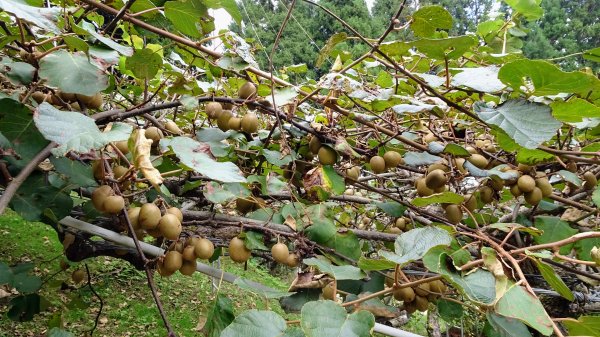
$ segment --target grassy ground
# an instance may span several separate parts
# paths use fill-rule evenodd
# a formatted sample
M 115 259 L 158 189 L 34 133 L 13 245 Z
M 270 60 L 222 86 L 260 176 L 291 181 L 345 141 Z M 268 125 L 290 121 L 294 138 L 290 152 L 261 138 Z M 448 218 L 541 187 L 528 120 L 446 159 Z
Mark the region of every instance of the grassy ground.
M 35 263 L 35 273 L 45 279 L 55 273 L 59 272 L 42 286 L 41 294 L 51 303 L 50 309 L 39 315 L 31 322 L 17 323 L 8 319 L 5 315 L 8 308 L 6 299 L 0 299 L 0 337 L 17 336 L 38 336 L 44 333 L 50 321 L 61 320 L 66 330 L 73 332 L 77 336 L 81 336 L 93 326 L 95 317 L 99 309 L 99 302 L 87 286 L 74 284 L 70 277 L 72 269 L 83 268 L 83 263 L 72 266 L 67 272 L 60 272 L 62 246 L 52 228 L 40 223 L 29 223 L 10 212 L 0 217 L 0 235 L 4 241 L 0 247 L 0 261 L 10 265 L 28 261 Z M 95 336 L 165 336 L 166 333 L 146 282 L 145 274 L 116 259 L 102 257 L 86 261 L 91 272 L 93 287 L 103 299 L 104 305 Z M 173 326 L 180 336 L 199 336 L 199 330 L 206 318 L 206 314 L 216 296 L 211 278 L 196 272 L 191 278 L 177 274 L 169 278 L 156 277 L 156 283 L 166 311 Z M 296 319 L 297 316 L 284 315 L 276 299 L 268 301 L 258 295 L 242 290 L 236 286 L 224 282 L 219 290 L 232 300 L 236 314 L 251 308 L 264 309 L 268 307 L 289 319 Z M 225 270 L 280 290 L 287 290 L 289 281 L 274 276 L 251 260 L 247 269 L 224 258 L 222 266 Z

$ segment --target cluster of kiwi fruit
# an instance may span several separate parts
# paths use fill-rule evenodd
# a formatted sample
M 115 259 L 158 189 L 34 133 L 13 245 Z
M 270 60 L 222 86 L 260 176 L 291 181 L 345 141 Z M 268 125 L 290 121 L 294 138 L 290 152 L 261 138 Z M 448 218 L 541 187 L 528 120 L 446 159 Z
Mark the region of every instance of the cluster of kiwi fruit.
M 114 190 L 108 185 L 101 185 L 92 192 L 91 199 L 94 206 L 98 211 L 105 213 L 113 214 L 117 214 L 125 208 L 125 201 L 123 197 L 115 194 Z
M 413 287 L 406 287 L 394 289 L 392 293 L 395 299 L 403 302 L 404 308 L 408 313 L 412 313 L 418 310 L 422 312 L 427 310 L 429 303 L 438 299 L 441 295 L 447 291 L 447 286 L 442 280 L 435 280 L 426 283 L 422 283 Z M 386 279 L 386 284 L 389 288 L 393 286 L 393 272 Z
M 258 132 L 259 121 L 257 115 L 253 112 L 248 112 L 242 117 L 235 116 L 231 110 L 234 106 L 228 103 L 210 102 L 205 105 L 205 112 L 209 118 L 216 121 L 219 128 L 223 131 L 233 130 L 238 131 L 242 131 L 248 134 L 252 134 Z M 256 86 L 250 82 L 246 82 L 238 89 L 238 96 L 243 99 L 252 99 L 256 94 Z
M 388 228 L 387 232 L 394 234 L 401 234 L 406 231 L 413 229 L 413 225 L 410 219 L 408 219 L 404 217 L 400 217 L 395 219 L 393 225 Z
M 294 253 L 290 253 L 288 248 L 286 244 L 279 242 L 272 246 L 271 251 L 272 256 L 274 260 L 278 263 L 289 266 L 290 267 L 294 267 L 298 266 L 299 262 L 298 256 Z
M 332 146 L 321 143 L 320 139 L 316 136 L 311 136 L 308 144 L 308 148 L 311 154 L 319 156 L 317 157 L 321 165 L 332 165 L 338 162 L 339 157 L 337 152 Z
M 369 162 L 372 172 L 376 174 L 384 173 L 386 171 L 390 169 L 395 168 L 399 165 L 404 164 L 404 161 L 402 157 L 398 152 L 392 150 L 385 152 L 383 156 L 378 155 L 371 157 Z
M 164 256 L 157 262 L 157 270 L 161 276 L 168 277 L 178 271 L 182 274 L 188 276 L 192 275 L 196 270 L 196 260 L 201 259 L 205 260 L 211 258 L 215 252 L 214 245 L 211 241 L 205 238 L 201 238 L 196 236 L 186 238 L 185 242 L 179 241 L 179 240 L 172 243 Z
M 131 208 L 127 211 L 131 224 L 136 232 L 143 230 L 153 237 L 163 237 L 169 240 L 178 240 L 182 231 L 183 214 L 178 208 L 174 207 L 166 208 L 164 212 L 161 213 L 161 209 L 153 203 L 146 203 L 141 206 Z
M 242 214 L 246 214 L 247 213 L 263 207 L 265 204 L 265 200 L 259 197 L 251 196 L 249 197 L 241 197 L 236 199 L 236 210 Z
M 39 104 L 43 102 L 48 102 L 56 106 L 64 107 L 68 107 L 72 110 L 77 111 L 82 111 L 81 103 L 87 108 L 96 110 L 100 109 L 103 103 L 103 98 L 100 92 L 90 96 L 79 94 L 66 93 L 58 90 L 53 93 L 45 93 L 41 91 L 36 91 L 31 94 L 31 98 Z

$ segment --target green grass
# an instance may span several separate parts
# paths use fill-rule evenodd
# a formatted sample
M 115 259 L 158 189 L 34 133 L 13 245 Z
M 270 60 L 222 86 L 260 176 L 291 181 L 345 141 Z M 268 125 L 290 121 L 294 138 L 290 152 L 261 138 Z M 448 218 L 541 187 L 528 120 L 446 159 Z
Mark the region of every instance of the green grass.
M 12 265 L 23 262 L 33 262 L 36 266 L 35 273 L 44 279 L 58 272 L 44 284 L 40 292 L 51 304 L 48 310 L 38 315 L 31 322 L 14 322 L 7 318 L 8 298 L 0 299 L 0 337 L 9 337 L 4 332 L 10 332 L 10 336 L 33 336 L 42 334 L 51 322 L 62 321 L 64 328 L 77 336 L 82 335 L 93 326 L 100 303 L 87 286 L 74 284 L 70 277 L 72 271 L 78 268 L 84 268 L 83 263 L 75 264 L 66 272 L 59 272 L 62 258 L 62 247 L 54 230 L 46 224 L 27 222 L 11 211 L 0 217 L 0 234 L 4 241 L 0 248 L 0 261 Z M 91 273 L 94 290 L 100 295 L 104 302 L 101 318 L 94 336 L 165 336 L 166 332 L 146 281 L 145 273 L 134 269 L 124 261 L 108 257 L 85 260 Z M 156 283 L 166 312 L 173 327 L 180 336 L 199 336 L 198 325 L 205 321 L 207 310 L 211 307 L 216 295 L 211 278 L 196 272 L 191 278 L 177 274 L 169 278 L 162 278 L 156 274 Z M 219 291 L 225 294 L 232 300 L 236 315 L 247 309 L 272 309 L 287 319 L 298 319 L 297 315 L 284 314 L 276 300 L 267 300 L 253 293 L 242 290 L 234 285 L 223 282 Z M 282 291 L 286 291 L 292 275 L 274 276 L 254 261 L 249 261 L 247 270 L 225 258 L 221 260 L 223 269 Z

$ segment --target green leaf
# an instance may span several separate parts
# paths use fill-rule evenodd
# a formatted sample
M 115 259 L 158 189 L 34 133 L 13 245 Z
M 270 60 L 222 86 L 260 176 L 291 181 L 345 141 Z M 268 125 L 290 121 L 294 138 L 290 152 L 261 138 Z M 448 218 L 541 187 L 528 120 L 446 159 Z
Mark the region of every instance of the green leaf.
M 261 311 L 253 309 L 244 312 L 235 318 L 232 323 L 223 330 L 220 337 L 236 337 L 241 336 L 264 337 L 277 337 L 282 336 L 287 327 L 284 319 L 276 313 L 272 311 Z
M 203 0 L 203 3 L 209 8 L 213 9 L 217 9 L 221 8 L 225 9 L 237 24 L 240 25 L 242 20 L 242 16 L 237 5 L 235 0 Z
M 446 191 L 444 192 L 425 197 L 419 197 L 412 200 L 412 204 L 416 206 L 421 207 L 436 203 L 440 203 L 461 204 L 464 200 L 464 196 L 460 195 L 453 192 Z
M 207 336 L 208 337 L 218 337 L 224 329 L 234 321 L 235 316 L 232 301 L 225 295 L 219 292 L 212 307 L 208 310 L 206 323 L 203 329 Z
M 26 85 L 32 82 L 36 69 L 31 64 L 23 62 L 13 62 L 8 59 L 3 59 L 0 63 L 2 66 L 1 72 L 5 74 L 12 84 L 17 85 Z
M 332 191 L 335 194 L 340 195 L 344 193 L 345 189 L 345 183 L 344 178 L 337 174 L 334 168 L 330 164 L 322 167 L 323 178 L 323 182 L 322 186 L 328 191 Z
M 492 93 L 503 90 L 505 86 L 498 78 L 499 67 L 494 66 L 490 66 L 488 67 L 466 68 L 457 68 L 452 70 L 459 70 L 460 72 L 454 75 L 451 82 L 452 86 L 464 86 L 481 92 Z
M 582 260 L 589 261 L 595 261 L 591 256 L 591 251 L 595 246 L 600 247 L 600 238 L 589 238 L 587 239 L 580 240 L 575 243 L 574 247 L 577 253 L 577 258 Z
M 381 70 L 375 80 L 375 83 L 379 86 L 383 88 L 389 88 L 393 86 L 394 85 L 394 81 L 392 77 L 388 71 L 386 70 Z
M 337 252 L 349 258 L 356 260 L 361 256 L 360 242 L 357 236 L 351 231 L 337 233 L 326 242 L 323 244 L 326 246 L 332 248 Z
M 65 176 L 69 182 L 79 187 L 92 187 L 98 185 L 94 179 L 93 174 L 92 167 L 84 164 L 78 161 L 73 160 L 63 157 L 59 158 L 55 157 L 51 157 L 50 160 L 57 172 Z
M 280 302 L 281 308 L 287 313 L 299 313 L 304 305 L 309 302 L 318 300 L 321 294 L 320 288 L 315 289 L 313 288 L 300 288 L 296 293 L 290 296 L 281 298 L 279 302 Z
M 444 147 L 443 153 L 451 154 L 451 155 L 459 157 L 468 157 L 472 154 L 470 152 L 461 146 L 456 144 L 450 143 Z
M 53 141 L 60 145 L 52 151 L 56 155 L 64 155 L 71 150 L 78 153 L 86 153 L 94 149 L 100 149 L 110 142 L 114 142 L 127 140 L 132 132 L 132 126 L 122 123 L 115 123 L 109 132 L 101 132 L 96 125 L 94 120 L 78 112 L 66 111 L 60 111 L 46 101 L 37 107 L 34 117 L 35 124 L 46 139 Z
M 30 6 L 23 3 L 24 2 L 9 0 L 0 0 L 0 9 L 12 14 L 20 19 L 28 22 L 47 31 L 59 34 L 60 30 L 56 24 L 57 19 L 61 12 L 61 9 L 57 7 L 47 8 L 42 8 Z
M 203 193 L 207 200 L 218 204 L 227 202 L 233 199 L 242 197 L 247 197 L 251 194 L 249 189 L 245 186 L 240 183 L 227 183 L 209 182 L 204 185 Z M 200 183 L 202 182 L 198 181 Z
M 509 6 L 513 8 L 514 11 L 522 15 L 529 20 L 535 20 L 541 18 L 544 12 L 544 11 L 540 4 L 542 0 L 504 0 Z
M 568 287 L 560 277 L 556 273 L 552 267 L 538 260 L 535 260 L 537 266 L 540 271 L 542 276 L 551 287 L 559 293 L 563 297 L 570 301 L 574 301 L 574 295 Z
M 563 125 L 552 117 L 550 108 L 546 105 L 529 102 L 523 99 L 509 100 L 496 108 L 490 108 L 483 104 L 475 104 L 474 109 L 477 114 L 484 122 L 498 126 L 520 145 L 529 149 L 534 149 L 544 142 L 550 140 L 556 133 L 556 131 Z
M 573 184 L 578 187 L 582 186 L 582 180 L 575 173 L 565 170 L 561 170 L 555 173 L 559 175 L 564 178 L 564 180 Z
M 592 194 L 592 200 L 596 207 L 600 207 L 600 186 L 597 186 L 593 193 Z
M 74 36 L 63 36 L 63 39 L 65 43 L 68 47 L 70 51 L 82 51 L 87 53 L 89 50 L 89 45 L 82 39 L 78 37 Z
M 563 122 L 582 122 L 584 118 L 596 118 L 600 117 L 600 107 L 580 98 L 574 97 L 565 102 L 563 101 L 557 101 L 550 104 L 552 111 L 552 115 L 557 119 Z
M 279 167 L 289 164 L 293 159 L 291 155 L 283 155 L 280 151 L 276 151 L 264 149 L 261 148 L 260 153 L 264 156 L 267 161 L 268 162 Z
M 552 322 L 540 301 L 533 295 L 528 292 L 518 285 L 513 285 L 497 303 L 495 307 L 496 313 L 507 317 L 516 319 L 535 329 L 544 335 L 548 336 L 553 332 L 553 327 Z
M 10 308 L 7 315 L 11 320 L 20 322 L 29 321 L 33 319 L 35 315 L 42 311 L 42 298 L 36 293 L 32 293 L 34 294 L 21 295 L 11 299 L 10 304 Z
M 456 59 L 462 56 L 466 52 L 476 45 L 477 41 L 471 36 L 459 36 L 457 37 L 453 37 L 442 39 L 423 39 L 413 42 L 413 46 L 428 57 L 440 60 L 449 59 Z
M 588 60 L 596 62 L 600 62 L 600 47 L 592 49 L 583 52 L 583 58 Z
M 262 233 L 253 231 L 248 231 L 246 232 L 245 233 L 245 238 L 244 242 L 246 247 L 247 248 L 251 250 L 270 250 L 264 245 L 263 241 L 264 239 Z
M 0 285 L 4 285 L 6 284 L 11 285 L 13 281 L 13 272 L 10 267 L 6 264 L 2 262 L 0 262 Z
M 187 137 L 176 137 L 169 139 L 161 139 L 160 144 L 161 149 L 165 151 L 170 148 L 185 166 L 212 179 L 223 182 L 247 182 L 236 165 L 231 162 L 218 162 L 213 159 L 206 153 L 208 149 L 206 145 L 196 141 Z
M 12 286 L 17 289 L 21 293 L 31 293 L 35 292 L 39 290 L 42 284 L 42 280 L 37 276 L 26 273 L 19 273 L 14 275 Z
M 274 290 L 270 288 L 258 288 L 253 284 L 249 281 L 243 278 L 239 277 L 233 283 L 242 289 L 259 295 L 264 298 L 272 299 L 276 299 L 293 295 L 294 293 L 287 292 L 283 291 Z
M 336 227 L 332 220 L 328 219 L 324 219 L 324 221 L 320 221 L 318 224 L 313 224 L 305 229 L 304 231 L 306 235 L 310 240 L 320 244 L 323 244 L 329 241 L 336 235 L 337 231 Z
M 37 220 L 41 220 L 47 208 L 51 211 L 58 220 L 65 216 L 69 215 L 72 208 L 73 202 L 69 195 L 65 194 L 65 191 L 53 187 L 46 184 L 44 175 L 40 174 L 32 174 L 20 187 L 16 194 L 11 201 L 11 208 L 27 220 L 32 221 Z
M 374 316 L 369 312 L 361 310 L 348 315 L 345 308 L 332 301 L 317 301 L 311 302 L 304 305 L 301 312 L 301 327 L 307 337 L 324 337 L 333 336 L 356 337 L 366 337 L 371 336 L 371 330 L 373 329 L 375 322 Z
M 360 269 L 353 266 L 348 265 L 342 266 L 337 266 L 333 265 L 328 261 L 323 260 L 315 258 L 303 259 L 304 264 L 317 267 L 322 273 L 328 274 L 337 280 L 356 280 L 364 278 L 366 276 Z
M 442 160 L 442 158 L 438 156 L 432 155 L 426 152 L 407 152 L 404 154 L 404 158 L 406 165 L 411 166 L 431 165 Z
M 394 268 L 396 264 L 392 262 L 383 259 L 379 260 L 375 259 L 369 259 L 361 256 L 358 261 L 357 265 L 361 270 L 368 271 L 372 271 L 385 270 L 389 269 Z
M 575 229 L 571 228 L 568 223 L 557 217 L 545 216 L 536 216 L 534 226 L 544 232 L 542 235 L 534 237 L 534 242 L 537 244 L 543 244 L 555 242 L 572 236 L 579 232 Z M 560 247 L 560 254 L 568 254 L 572 248 L 574 244 L 570 244 Z
M 127 56 L 131 56 L 133 53 L 133 49 L 130 47 L 121 45 L 110 38 L 108 38 L 96 32 L 96 27 L 91 23 L 83 21 L 81 24 L 83 30 L 84 30 L 108 47 L 112 49 L 122 55 Z
M 200 19 L 204 17 L 207 13 L 207 7 L 198 0 L 189 0 L 187 1 L 167 1 L 164 5 L 164 12 L 166 17 L 172 23 L 174 27 L 182 33 L 192 37 L 201 37 L 200 29 Z
M 565 325 L 569 332 L 569 336 L 600 336 L 600 316 L 580 316 L 576 321 L 572 320 L 565 320 L 560 323 Z
M 320 51 L 315 63 L 316 67 L 321 67 L 323 63 L 329 56 L 334 47 L 338 44 L 346 40 L 348 36 L 344 31 L 340 33 L 336 33 L 331 36 L 327 41 Z
M 413 13 L 410 26 L 417 37 L 431 37 L 435 33 L 437 29 L 441 29 L 448 30 L 452 28 L 452 17 L 447 10 L 440 6 L 435 5 L 433 6 L 425 6 Z
M 516 158 L 517 162 L 529 165 L 534 165 L 546 162 L 554 161 L 554 155 L 544 151 L 536 149 L 530 149 L 522 148 L 518 150 Z
M 517 320 L 507 318 L 503 316 L 493 313 L 489 312 L 485 314 L 487 318 L 487 323 L 484 328 L 484 332 L 486 336 L 491 337 L 531 337 L 531 334 L 528 329 L 526 325 Z
M 91 96 L 107 88 L 108 86 L 108 77 L 99 65 L 91 63 L 86 55 L 82 52 L 70 53 L 64 50 L 59 50 L 49 54 L 40 60 L 39 76 L 43 79 L 47 80 L 48 85 L 59 89 L 64 92 Z
M 395 217 L 399 217 L 403 216 L 406 209 L 406 207 L 397 202 L 393 201 L 389 202 L 376 202 L 373 204 L 390 216 Z
M 146 79 L 150 79 L 154 78 L 163 65 L 163 61 L 159 53 L 152 50 L 148 48 L 142 49 L 136 49 L 132 56 L 126 59 L 126 65 L 127 69 L 131 70 L 137 78 Z
M 45 147 L 49 143 L 37 129 L 34 124 L 31 112 L 26 106 L 19 102 L 8 98 L 0 99 L 0 114 L 2 117 L 0 120 L 0 131 L 7 140 L 11 142 L 12 147 L 21 158 L 19 164 L 25 165 Z
M 278 107 L 288 104 L 294 101 L 294 99 L 298 96 L 298 92 L 294 88 L 290 87 L 287 87 L 279 89 L 275 89 L 274 94 L 274 105 Z M 273 99 L 272 95 L 268 95 L 265 99 L 273 104 Z
M 448 232 L 440 228 L 431 226 L 433 227 L 416 228 L 399 235 L 395 242 L 395 252 L 380 251 L 379 254 L 386 259 L 401 265 L 420 259 L 431 249 L 438 246 L 446 246 L 450 245 L 452 238 Z
M 538 96 L 551 95 L 555 95 L 561 93 L 585 93 L 593 89 L 599 85 L 600 81 L 592 75 L 589 75 L 579 71 L 573 72 L 565 72 L 561 70 L 555 65 L 545 61 L 521 59 L 505 64 L 500 70 L 498 76 L 500 80 L 514 90 Z M 530 91 L 532 84 L 534 89 Z
M 441 318 L 448 322 L 455 320 L 461 319 L 464 314 L 463 306 L 457 303 L 442 299 L 439 299 L 436 304 Z
M 54 327 L 48 331 L 48 337 L 75 337 L 72 333 L 57 327 Z

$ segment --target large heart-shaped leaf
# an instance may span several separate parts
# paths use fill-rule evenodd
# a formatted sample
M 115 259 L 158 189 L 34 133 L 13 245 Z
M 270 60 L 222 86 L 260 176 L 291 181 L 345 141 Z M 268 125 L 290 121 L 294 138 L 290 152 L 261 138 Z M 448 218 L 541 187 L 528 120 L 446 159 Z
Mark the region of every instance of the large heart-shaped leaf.
M 556 133 L 562 124 L 551 115 L 551 109 L 547 106 L 542 104 L 534 103 L 521 99 L 516 100 L 510 100 L 501 105 L 496 108 L 490 108 L 483 104 L 476 104 L 474 108 L 480 118 L 485 122 L 496 125 L 502 129 L 520 145 L 529 149 L 534 149 L 544 142 L 550 140 Z
M 246 178 L 241 175 L 241 172 L 237 166 L 231 162 L 217 162 L 207 154 L 209 150 L 207 145 L 186 137 L 176 137 L 169 139 L 161 139 L 160 144 L 161 148 L 165 151 L 170 148 L 181 161 L 185 165 L 191 169 L 212 179 L 223 182 L 246 182 Z
M 417 228 L 401 234 L 395 241 L 395 252 L 380 251 L 380 255 L 388 260 L 401 265 L 420 259 L 432 248 L 438 246 L 448 246 L 451 242 L 452 238 L 448 232 L 437 227 L 425 227 L 423 228 Z
M 194 37 L 199 37 L 201 36 L 199 28 L 200 24 L 199 20 L 207 14 L 207 8 L 200 0 L 190 0 L 188 1 L 169 1 L 165 2 L 164 9 L 165 15 L 178 30 L 184 34 Z
M 328 274 L 333 277 L 337 280 L 356 280 L 364 278 L 366 276 L 359 268 L 349 265 L 340 266 L 336 266 L 327 261 L 315 258 L 303 259 L 304 264 L 317 267 L 321 272 Z
M 24 4 L 24 2 L 9 0 L 0 0 L 0 9 L 12 14 L 18 18 L 31 23 L 38 27 L 57 34 L 61 32 L 56 24 L 57 18 L 61 11 L 60 7 L 44 8 L 35 7 Z
M 47 81 L 50 86 L 55 87 L 64 92 L 91 96 L 107 88 L 108 86 L 108 78 L 101 67 L 90 62 L 87 56 L 82 52 L 70 53 L 64 50 L 58 50 L 44 57 L 40 61 L 39 76 Z
M 410 26 L 416 36 L 423 37 L 430 37 L 435 33 L 437 29 L 443 29 L 447 30 L 452 28 L 452 16 L 447 10 L 440 6 L 435 5 L 433 6 L 426 6 L 413 13 Z
M 544 335 L 548 336 L 553 332 L 553 325 L 551 320 L 538 298 L 523 289 L 525 288 L 514 284 L 498 302 L 495 308 L 497 313 L 507 317 L 514 318 L 537 330 Z
M 455 86 L 462 86 L 483 92 L 498 92 L 506 87 L 498 78 L 499 67 L 493 66 L 488 67 L 472 68 L 466 68 L 452 69 L 461 71 L 458 74 L 454 75 L 452 79 L 451 84 Z
M 305 304 L 301 311 L 301 327 L 307 337 L 343 336 L 346 337 L 366 337 L 371 336 L 371 330 L 374 326 L 375 322 L 374 316 L 369 312 L 363 310 L 355 312 L 349 315 L 343 307 L 332 301 L 313 301 Z
M 132 126 L 122 123 L 115 123 L 109 132 L 101 132 L 96 125 L 94 120 L 78 112 L 65 111 L 61 111 L 57 109 L 49 103 L 44 102 L 37 107 L 34 116 L 34 120 L 37 127 L 46 139 L 56 142 L 60 147 L 53 149 L 53 153 L 60 156 L 65 154 L 70 151 L 81 153 L 85 153 L 95 149 L 99 149 L 111 142 L 127 140 L 132 130 Z

